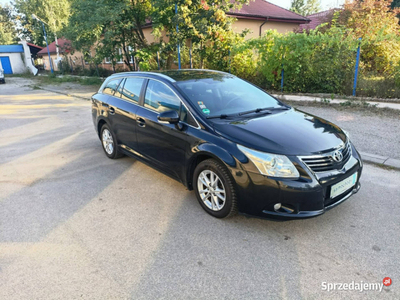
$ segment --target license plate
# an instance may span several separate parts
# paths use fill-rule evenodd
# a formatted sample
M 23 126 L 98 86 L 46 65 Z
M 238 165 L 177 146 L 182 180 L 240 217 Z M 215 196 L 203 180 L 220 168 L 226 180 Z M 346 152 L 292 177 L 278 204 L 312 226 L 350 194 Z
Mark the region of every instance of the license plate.
M 334 198 L 349 190 L 351 188 L 356 184 L 357 180 L 358 173 L 354 173 L 354 174 L 345 179 L 334 185 L 332 185 L 331 189 L 330 198 Z

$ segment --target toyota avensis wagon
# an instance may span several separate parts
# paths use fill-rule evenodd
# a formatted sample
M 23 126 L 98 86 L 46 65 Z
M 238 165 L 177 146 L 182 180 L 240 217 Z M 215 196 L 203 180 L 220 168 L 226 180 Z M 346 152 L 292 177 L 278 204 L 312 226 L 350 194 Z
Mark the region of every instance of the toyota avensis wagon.
M 176 70 L 158 73 L 142 72 L 120 73 L 110 76 L 92 98 L 92 111 L 93 121 L 105 153 L 108 157 L 114 159 L 126 154 L 146 163 L 183 183 L 189 189 L 194 189 L 199 202 L 205 211 L 215 217 L 222 218 L 230 216 L 237 212 L 260 217 L 279 219 L 293 219 L 315 217 L 343 202 L 359 190 L 362 167 L 361 157 L 351 142 L 347 133 L 328 121 L 295 109 L 279 101 L 259 88 L 230 74 L 207 70 Z

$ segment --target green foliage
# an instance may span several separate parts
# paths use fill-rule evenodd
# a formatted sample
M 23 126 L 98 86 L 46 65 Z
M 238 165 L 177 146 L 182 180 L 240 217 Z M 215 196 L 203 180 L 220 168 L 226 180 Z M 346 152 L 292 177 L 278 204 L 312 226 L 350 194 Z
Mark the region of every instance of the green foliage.
M 376 75 L 368 73 L 363 73 L 359 78 L 357 84 L 357 95 L 360 96 L 370 97 L 385 98 L 400 98 L 400 76 L 384 76 Z
M 265 87 L 278 90 L 280 87 L 282 63 L 285 73 L 285 91 L 294 92 L 316 92 L 343 93 L 349 78 L 354 68 L 354 60 L 357 43 L 354 39 L 345 36 L 345 31 L 340 28 L 333 28 L 323 34 L 316 31 L 312 31 L 308 34 L 294 34 L 296 33 L 281 34 L 274 31 L 267 31 L 263 37 L 248 42 L 248 47 L 256 51 L 259 57 L 259 69 L 265 78 Z
M 306 16 L 319 12 L 321 9 L 321 5 L 320 0 L 307 0 L 305 3 L 305 0 L 292 0 L 290 10 L 301 15 Z
M 362 59 L 363 67 L 366 71 L 373 72 L 377 72 L 381 74 L 393 72 L 395 66 L 399 64 L 400 60 L 400 28 L 396 14 L 399 10 L 391 10 L 389 6 L 390 2 L 377 0 L 356 0 L 358 1 L 349 2 L 344 5 L 344 9 L 340 14 L 338 21 L 338 25 L 344 26 L 350 30 L 348 34 L 355 38 L 363 38 L 362 51 Z
M 152 0 L 154 11 L 152 16 L 153 28 L 153 32 L 156 36 L 161 37 L 161 33 L 165 31 L 169 39 L 169 43 L 173 45 L 179 44 L 182 45 L 189 39 L 192 43 L 195 54 L 200 56 L 200 63 L 199 67 L 202 69 L 204 61 L 207 57 L 210 49 L 215 49 L 215 45 L 232 33 L 231 24 L 233 20 L 225 14 L 232 9 L 236 8 L 240 8 L 242 4 L 250 2 L 247 0 L 239 0 L 235 1 L 217 0 L 210 1 L 202 0 Z M 175 3 L 178 7 L 178 14 L 175 13 Z M 176 31 L 176 26 L 179 26 L 179 32 Z
M 12 44 L 16 42 L 17 37 L 17 33 L 14 26 L 13 22 L 11 20 L 11 11 L 10 7 L 7 6 L 3 7 L 0 4 L 0 45 L 3 44 L 3 45 Z
M 132 56 L 136 54 L 135 49 L 143 49 L 149 46 L 143 32 L 143 27 L 146 23 L 146 19 L 151 15 L 152 11 L 150 0 L 139 0 L 135 1 L 127 0 L 86 0 L 82 1 L 76 0 L 72 4 L 72 11 L 69 26 L 64 30 L 66 37 L 74 41 L 73 45 L 77 49 L 93 55 L 89 55 L 93 63 L 98 63 L 106 57 L 109 57 L 114 64 L 116 60 L 122 59 L 127 66 L 131 69 L 130 61 Z M 95 53 L 92 53 L 91 48 L 94 44 L 96 48 Z M 123 50 L 120 53 L 119 49 Z
M 43 34 L 42 24 L 38 21 L 32 18 L 32 14 L 34 14 L 46 23 L 46 29 L 49 43 L 55 40 L 54 34 L 59 34 L 62 29 L 67 25 L 70 14 L 70 10 L 71 0 L 15 0 L 14 5 L 15 11 L 13 15 L 14 21 L 21 30 L 21 37 L 29 40 L 33 43 L 44 46 L 45 42 Z

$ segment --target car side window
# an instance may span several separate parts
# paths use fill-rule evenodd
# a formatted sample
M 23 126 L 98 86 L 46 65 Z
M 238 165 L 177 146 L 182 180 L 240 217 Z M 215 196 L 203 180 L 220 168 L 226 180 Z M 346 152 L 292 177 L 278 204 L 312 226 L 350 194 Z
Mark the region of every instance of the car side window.
M 145 98 L 144 107 L 154 110 L 160 113 L 166 111 L 172 110 L 176 110 L 179 115 L 181 101 L 166 85 L 160 82 L 153 80 L 149 80 L 146 91 Z
M 117 90 L 114 95 L 116 97 L 117 97 L 121 98 L 122 96 L 122 92 L 124 85 L 125 77 L 120 83 Z
M 125 84 L 122 90 L 122 99 L 129 100 L 138 103 L 139 101 L 140 93 L 144 80 L 145 79 L 141 78 L 128 77 L 125 82 Z
M 121 80 L 120 78 L 118 79 L 117 79 L 109 81 L 103 90 L 103 94 L 114 95 L 115 91 L 116 91 Z

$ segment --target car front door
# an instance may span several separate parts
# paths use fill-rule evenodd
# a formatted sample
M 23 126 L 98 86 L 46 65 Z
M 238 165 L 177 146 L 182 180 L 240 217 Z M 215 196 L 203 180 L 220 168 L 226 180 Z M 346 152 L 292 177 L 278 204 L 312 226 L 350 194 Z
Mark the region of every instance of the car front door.
M 136 113 L 139 107 L 139 99 L 142 87 L 145 80 L 144 78 L 136 77 L 128 77 L 120 83 L 114 95 L 110 96 L 107 102 L 109 114 L 108 117 L 110 121 L 112 129 L 117 139 L 118 145 L 127 151 L 135 153 L 137 151 L 136 134 Z
M 143 105 L 138 109 L 136 119 L 137 122 L 136 133 L 139 151 L 143 157 L 151 163 L 165 172 L 180 179 L 184 178 L 185 162 L 185 153 L 187 145 L 187 125 L 181 124 L 182 126 L 175 125 L 158 121 L 157 116 L 162 112 L 172 110 L 176 110 L 180 115 L 182 102 L 171 88 L 159 81 L 150 79 L 147 84 L 145 92 Z

